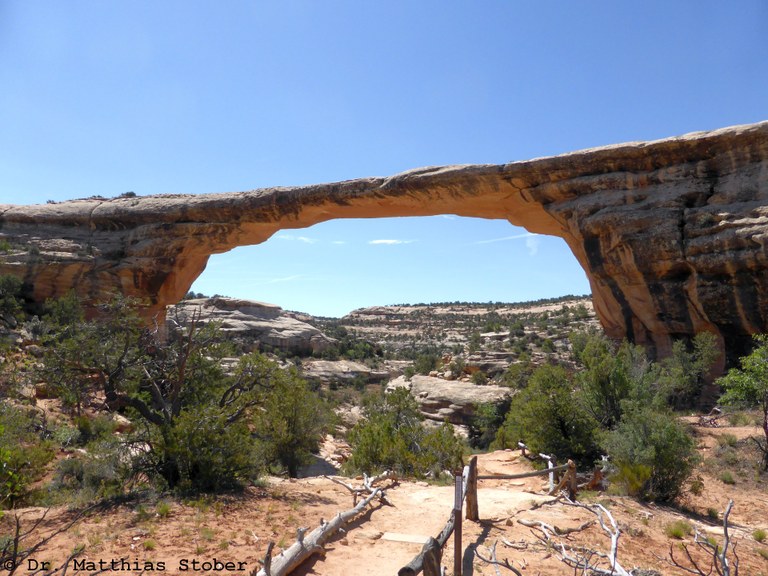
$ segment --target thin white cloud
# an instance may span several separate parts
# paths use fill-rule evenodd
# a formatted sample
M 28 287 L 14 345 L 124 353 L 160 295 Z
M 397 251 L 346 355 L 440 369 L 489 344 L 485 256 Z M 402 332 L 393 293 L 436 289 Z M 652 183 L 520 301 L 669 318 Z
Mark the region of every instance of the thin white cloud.
M 335 245 L 343 245 L 347 244 L 347 242 L 342 240 L 337 240 L 330 242 Z
M 278 239 L 287 240 L 298 241 L 310 244 L 313 244 L 317 242 L 317 239 L 312 238 L 304 236 L 296 236 L 288 234 L 281 234 L 275 237 Z
M 523 239 L 529 239 L 538 236 L 537 234 L 525 233 L 521 234 L 492 239 L 486 240 L 482 240 L 474 242 L 474 244 L 486 244 L 512 240 Z
M 526 247 L 530 256 L 535 256 L 538 252 L 539 247 L 540 243 L 540 239 L 538 235 L 532 235 L 527 237 L 525 241 Z
M 415 242 L 415 240 L 388 239 L 379 239 L 375 240 L 368 241 L 368 244 L 375 245 L 392 245 L 409 244 Z
M 447 214 L 444 214 L 440 215 L 442 218 L 450 220 L 456 220 L 458 217 L 454 215 Z

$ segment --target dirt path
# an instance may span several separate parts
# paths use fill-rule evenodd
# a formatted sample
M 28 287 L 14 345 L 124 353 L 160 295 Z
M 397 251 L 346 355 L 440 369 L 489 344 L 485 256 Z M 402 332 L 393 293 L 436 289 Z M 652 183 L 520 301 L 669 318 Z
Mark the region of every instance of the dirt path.
M 325 478 L 319 477 L 299 480 L 271 479 L 269 488 L 250 488 L 245 494 L 182 502 L 170 501 L 166 510 L 158 504 L 125 504 L 99 511 L 56 536 L 34 558 L 58 566 L 75 548 L 84 547 L 79 560 L 93 562 L 127 559 L 139 568 L 119 571 L 124 576 L 139 574 L 146 561 L 155 567 L 143 573 L 244 575 L 260 567 L 268 541 L 277 543 L 276 554 L 293 543 L 298 526 L 314 529 L 320 522 L 353 505 L 349 491 Z M 419 552 L 427 536 L 436 536 L 452 512 L 453 486 L 430 485 L 423 482 L 404 482 L 387 493 L 393 505 L 373 508 L 325 546 L 325 556 L 316 555 L 299 568 L 296 575 L 341 576 L 364 573 L 368 576 L 393 576 Z M 464 522 L 464 576 L 493 575 L 493 568 L 472 557 L 474 547 L 487 554 L 487 547 L 498 541 L 499 558 L 509 558 L 523 573 L 538 576 L 558 576 L 569 572 L 549 551 L 537 545 L 531 530 L 519 524 L 519 518 L 536 519 L 561 527 L 576 527 L 593 518 L 589 512 L 558 505 L 534 507 L 548 498 L 546 478 L 515 480 L 481 480 L 478 494 L 481 522 Z M 729 486 L 704 473 L 704 493 L 698 500 L 688 499 L 687 506 L 699 513 L 686 521 L 718 539 L 723 534 L 719 521 L 707 517 L 707 508 L 721 509 L 729 497 L 736 501 L 732 527 L 742 561 L 742 574 L 768 576 L 768 545 L 754 541 L 755 528 L 768 529 L 768 499 L 763 488 L 757 492 L 741 481 Z M 626 497 L 584 495 L 610 508 L 623 532 L 618 551 L 625 567 L 651 568 L 666 576 L 686 574 L 666 562 L 670 547 L 681 544 L 664 533 L 670 522 L 685 518 L 679 510 L 639 503 Z M 478 456 L 481 474 L 528 472 L 531 465 L 514 452 L 501 451 Z M 571 544 L 607 551 L 608 539 L 598 526 L 593 526 L 568 538 Z M 29 543 L 63 525 L 71 513 L 62 508 L 51 510 L 45 521 L 31 534 Z M 210 562 L 214 559 L 243 569 L 220 571 L 193 570 L 191 561 Z M 704 431 L 699 438 L 702 451 L 713 450 L 719 430 Z M 452 574 L 453 546 L 451 539 L 443 552 L 443 563 Z M 41 508 L 22 511 L 26 525 L 44 512 Z M 11 514 L 0 520 L 0 535 L 10 529 Z M 503 540 L 518 544 L 518 550 L 504 546 Z M 748 432 L 732 430 L 740 438 Z M 15 574 L 30 574 L 27 569 Z

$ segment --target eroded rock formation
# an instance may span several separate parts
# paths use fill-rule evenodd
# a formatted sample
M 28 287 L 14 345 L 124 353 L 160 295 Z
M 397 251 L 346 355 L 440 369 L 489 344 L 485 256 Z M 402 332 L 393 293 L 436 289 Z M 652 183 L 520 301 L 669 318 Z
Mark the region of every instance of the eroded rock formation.
M 400 387 L 408 388 L 417 403 L 422 414 L 425 418 L 439 422 L 447 421 L 452 424 L 466 426 L 472 423 L 478 407 L 484 404 L 498 405 L 510 399 L 513 393 L 509 387 L 490 385 L 479 386 L 460 381 L 450 381 L 435 377 L 420 375 L 414 375 L 409 379 L 402 375 L 387 384 L 387 390 L 393 390 Z
M 209 256 L 242 245 L 262 243 L 280 229 L 306 227 L 329 219 L 453 214 L 473 217 L 505 219 L 532 232 L 563 237 L 589 276 L 597 314 L 608 334 L 652 345 L 664 355 L 674 339 L 709 329 L 732 351 L 739 352 L 752 333 L 768 330 L 768 122 L 650 142 L 630 143 L 502 165 L 477 165 L 422 168 L 386 178 L 370 178 L 320 185 L 225 194 L 160 196 L 108 199 L 97 198 L 33 206 L 0 205 L 0 239 L 8 250 L 0 255 L 0 273 L 23 277 L 29 297 L 39 302 L 73 288 L 94 301 L 116 290 L 145 300 L 147 314 L 162 313 L 166 305 L 179 301 L 205 267 Z
M 185 299 L 174 308 L 180 312 L 178 316 L 183 321 L 195 316 L 202 322 L 217 322 L 220 330 L 228 339 L 236 344 L 241 351 L 246 353 L 259 349 L 279 350 L 291 354 L 307 356 L 324 352 L 336 342 L 313 326 L 292 317 L 277 305 L 248 300 L 220 297 L 204 299 Z

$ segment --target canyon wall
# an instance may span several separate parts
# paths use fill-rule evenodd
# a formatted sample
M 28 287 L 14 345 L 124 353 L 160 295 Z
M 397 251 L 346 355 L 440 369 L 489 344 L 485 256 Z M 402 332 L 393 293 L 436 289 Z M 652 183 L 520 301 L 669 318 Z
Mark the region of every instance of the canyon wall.
M 280 229 L 302 228 L 335 218 L 365 218 L 446 214 L 485 218 L 503 218 L 534 233 L 563 237 L 588 275 L 597 313 L 608 335 L 650 346 L 664 356 L 673 340 L 706 330 L 715 333 L 729 355 L 742 353 L 754 333 L 768 331 L 768 121 L 651 142 L 629 143 L 502 165 L 474 165 L 421 168 L 396 175 L 301 187 L 273 188 L 236 193 L 83 199 L 42 205 L 0 205 L 0 274 L 13 274 L 23 279 L 27 296 L 38 303 L 74 288 L 92 303 L 115 291 L 142 299 L 146 315 L 163 314 L 166 306 L 181 299 L 205 267 L 209 256 L 238 246 L 262 243 Z

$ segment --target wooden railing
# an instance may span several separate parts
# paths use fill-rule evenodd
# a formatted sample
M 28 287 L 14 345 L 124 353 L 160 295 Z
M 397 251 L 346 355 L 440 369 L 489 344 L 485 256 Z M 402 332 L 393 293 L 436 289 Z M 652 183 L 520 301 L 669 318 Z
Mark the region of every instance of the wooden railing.
M 442 551 L 450 536 L 454 533 L 454 576 L 462 576 L 462 558 L 463 548 L 461 540 L 462 528 L 462 508 L 466 500 L 466 520 L 479 521 L 478 493 L 478 480 L 495 480 L 518 479 L 537 476 L 550 475 L 550 495 L 566 488 L 573 498 L 577 489 L 576 480 L 576 464 L 570 459 L 565 465 L 553 466 L 552 458 L 540 454 L 541 459 L 547 460 L 549 465 L 547 469 L 516 474 L 502 475 L 477 475 L 477 456 L 472 457 L 460 476 L 455 476 L 456 490 L 454 508 L 445 525 L 437 537 L 430 537 L 420 552 L 413 560 L 398 571 L 398 576 L 415 576 L 422 573 L 426 576 L 441 576 Z M 556 486 L 554 482 L 555 474 L 565 471 Z

